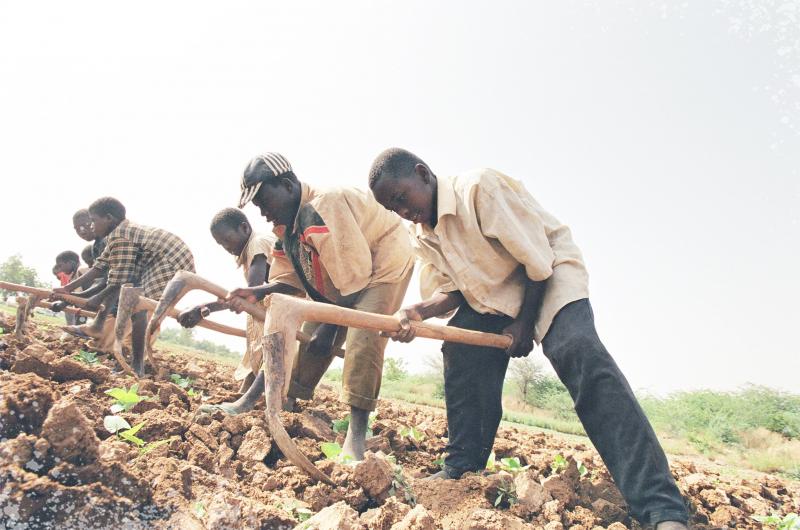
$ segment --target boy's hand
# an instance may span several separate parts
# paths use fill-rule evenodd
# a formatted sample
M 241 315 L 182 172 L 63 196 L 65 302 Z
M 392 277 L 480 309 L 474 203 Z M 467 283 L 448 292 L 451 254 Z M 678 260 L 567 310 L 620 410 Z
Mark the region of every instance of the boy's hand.
M 196 326 L 203 318 L 201 312 L 202 306 L 197 306 L 193 308 L 182 312 L 181 312 L 176 319 L 179 323 L 179 324 L 185 328 L 192 328 Z
M 400 320 L 400 330 L 394 333 L 386 333 L 385 335 L 390 337 L 392 340 L 402 342 L 410 342 L 415 338 L 416 334 L 415 328 L 411 325 L 411 321 L 423 321 L 422 315 L 419 312 L 414 306 L 409 306 L 398 311 L 393 315 Z
M 58 295 L 71 293 L 71 291 L 66 289 L 65 287 L 57 287 L 52 290 L 52 294 L 49 298 L 55 299 L 59 299 Z
M 534 326 L 526 322 L 516 320 L 503 330 L 503 334 L 512 337 L 512 343 L 506 351 L 510 357 L 525 357 L 534 349 Z
M 225 301 L 229 304 L 231 310 L 238 314 L 244 311 L 242 305 L 242 301 L 246 301 L 252 303 L 256 303 L 257 299 L 253 288 L 248 287 L 246 288 L 238 288 L 231 291 Z
M 306 348 L 307 352 L 313 355 L 321 357 L 329 356 L 330 355 L 334 340 L 339 326 L 332 324 L 323 323 L 318 326 L 312 335 L 310 340 Z
M 59 301 L 52 304 L 51 309 L 54 313 L 57 313 L 63 311 L 67 305 L 67 303 L 63 301 Z

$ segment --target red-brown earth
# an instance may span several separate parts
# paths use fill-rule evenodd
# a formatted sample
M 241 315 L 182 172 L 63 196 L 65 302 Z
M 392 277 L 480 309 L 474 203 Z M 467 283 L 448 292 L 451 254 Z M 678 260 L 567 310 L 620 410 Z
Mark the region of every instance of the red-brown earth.
M 319 444 L 343 439 L 331 426 L 348 413 L 330 386 L 321 385 L 313 401 L 301 402 L 298 413 L 282 413 L 283 423 L 302 451 L 333 478 L 336 487 L 314 482 L 283 457 L 270 438 L 262 407 L 237 417 L 225 417 L 220 413 L 192 418 L 198 406 L 236 398 L 231 368 L 185 355 L 159 356 L 159 374 L 139 381 L 139 394 L 148 398 L 121 415 L 132 425 L 145 422 L 137 436 L 147 442 L 168 441 L 145 453 L 106 430 L 103 421 L 115 401 L 104 392 L 112 387 L 128 387 L 137 381 L 116 371 L 113 358 L 99 354 L 100 364 L 88 365 L 72 357 L 85 345 L 78 339 L 59 340 L 58 333 L 36 326 L 29 337 L 19 341 L 12 336 L 13 318 L 0 315 L 0 393 L 0 520 L 3 528 L 172 528 L 203 529 L 253 528 L 382 529 L 607 529 L 640 528 L 627 514 L 625 504 L 590 443 L 515 427 L 501 427 L 495 443 L 496 458 L 517 457 L 527 469 L 512 475 L 506 472 L 471 474 L 458 481 L 421 481 L 423 477 L 436 471 L 446 443 L 446 422 L 442 411 L 383 400 L 378 408 L 369 445 L 373 451 L 364 462 L 354 466 L 326 461 Z M 749 472 L 736 479 L 713 465 L 674 457 L 670 467 L 686 499 L 695 528 L 762 528 L 753 515 L 785 514 L 800 511 L 800 485 L 773 476 Z M 172 372 L 193 378 L 194 397 L 168 379 Z M 416 443 L 399 431 L 414 425 L 423 435 Z M 568 458 L 569 466 L 554 473 L 551 466 L 558 454 Z M 575 462 L 582 462 L 586 470 L 582 477 Z

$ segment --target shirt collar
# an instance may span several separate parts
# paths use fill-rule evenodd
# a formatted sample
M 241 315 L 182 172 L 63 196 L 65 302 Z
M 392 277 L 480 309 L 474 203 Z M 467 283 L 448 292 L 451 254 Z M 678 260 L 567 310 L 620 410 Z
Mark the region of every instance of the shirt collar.
M 245 245 L 242 251 L 236 260 L 237 266 L 240 267 L 244 266 L 247 261 L 248 256 L 250 248 L 250 245 L 255 233 L 252 229 L 251 232 Z
M 448 215 L 456 215 L 457 211 L 457 199 L 454 187 L 454 179 L 449 177 L 437 178 L 437 226 L 433 229 L 424 225 L 414 225 L 415 233 L 420 237 L 434 234 L 436 229 L 440 226 L 443 218 Z

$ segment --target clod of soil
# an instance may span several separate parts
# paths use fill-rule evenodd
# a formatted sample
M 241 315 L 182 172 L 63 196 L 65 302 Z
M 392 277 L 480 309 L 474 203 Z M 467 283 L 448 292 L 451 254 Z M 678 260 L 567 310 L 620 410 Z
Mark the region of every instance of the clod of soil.
M 114 401 L 104 392 L 114 387 L 129 387 L 137 381 L 118 372 L 112 357 L 99 355 L 100 364 L 88 365 L 72 357 L 87 345 L 77 339 L 59 340 L 60 333 L 33 324 L 30 335 L 20 339 L 4 336 L 0 354 L 0 513 L 7 528 L 152 528 L 209 529 L 292 528 L 306 518 L 305 528 L 408 530 L 458 529 L 619 530 L 641 527 L 628 516 L 626 505 L 597 454 L 586 441 L 577 443 L 536 431 L 502 426 L 495 443 L 496 458 L 515 457 L 530 468 L 518 473 L 468 474 L 458 481 L 421 480 L 440 469 L 435 462 L 446 450 L 446 422 L 443 412 L 382 399 L 377 411 L 368 457 L 356 466 L 325 460 L 319 444 L 337 440 L 330 423 L 346 416 L 349 407 L 339 402 L 334 389 L 321 384 L 313 401 L 300 403 L 299 413 L 281 413 L 282 421 L 302 451 L 334 480 L 335 486 L 316 483 L 287 461 L 271 440 L 261 403 L 252 411 L 232 418 L 218 412 L 191 420 L 200 404 L 235 400 L 237 387 L 229 367 L 182 355 L 160 356 L 161 378 L 139 380 L 139 394 L 148 398 L 120 415 L 131 425 L 144 424 L 137 434 L 146 446 L 142 449 L 105 430 L 103 421 Z M 742 478 L 730 478 L 712 463 L 673 457 L 671 467 L 690 509 L 694 528 L 761 528 L 752 516 L 800 512 L 800 484 L 755 472 L 742 472 Z M 167 379 L 173 373 L 193 377 L 194 397 Z M 567 458 L 568 467 L 554 474 L 550 468 L 557 454 Z M 413 425 L 425 438 L 415 441 L 398 433 Z M 0 314 L 0 326 L 13 327 L 13 320 Z M 581 477 L 575 460 L 582 462 L 589 472 Z

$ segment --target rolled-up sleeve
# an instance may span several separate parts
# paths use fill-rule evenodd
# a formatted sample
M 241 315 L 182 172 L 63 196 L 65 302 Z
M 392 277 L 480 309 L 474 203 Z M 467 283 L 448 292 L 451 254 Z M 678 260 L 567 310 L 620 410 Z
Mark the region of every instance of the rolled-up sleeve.
M 522 186 L 514 186 L 500 178 L 491 177 L 482 180 L 475 197 L 476 212 L 480 222 L 482 232 L 485 237 L 497 239 L 508 252 L 521 264 L 525 267 L 527 277 L 535 281 L 545 280 L 552 275 L 555 256 L 548 239 L 543 220 L 535 210 L 532 200 Z

